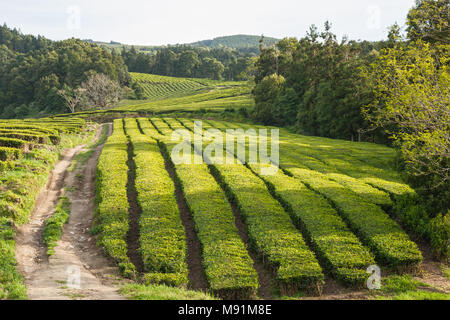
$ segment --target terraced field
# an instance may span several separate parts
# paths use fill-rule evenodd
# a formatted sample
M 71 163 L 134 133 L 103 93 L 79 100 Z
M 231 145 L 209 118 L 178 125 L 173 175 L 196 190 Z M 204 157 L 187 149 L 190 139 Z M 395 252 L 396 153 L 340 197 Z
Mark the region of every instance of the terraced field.
M 128 118 L 114 120 L 114 133 L 108 140 L 98 165 L 97 214 L 102 244 L 109 255 L 115 259 L 124 274 L 142 279 L 145 283 L 208 289 L 217 296 L 225 298 L 267 298 L 280 295 L 293 295 L 300 291 L 312 295 L 320 294 L 327 279 L 333 278 L 345 286 L 353 288 L 363 287 L 368 276 L 367 267 L 376 264 L 391 272 L 414 272 L 422 261 L 422 253 L 401 227 L 391 212 L 396 195 L 413 192 L 388 165 L 394 157 L 394 151 L 386 147 L 370 144 L 299 136 L 280 129 L 280 169 L 275 175 L 261 175 L 261 169 L 267 166 L 250 160 L 235 161 L 230 147 L 249 151 L 249 141 L 256 133 L 248 125 L 215 121 L 203 121 L 200 136 L 205 140 L 201 146 L 194 144 L 194 121 L 186 118 Z M 229 129 L 243 129 L 227 133 L 236 142 L 217 146 L 214 136 Z M 184 149 L 185 161 L 178 161 L 171 154 L 179 154 Z M 139 233 L 135 240 L 129 238 L 129 230 Z M 228 158 L 221 164 L 214 163 L 217 158 Z M 197 243 L 201 253 L 195 252 Z M 130 186 L 135 195 L 129 193 Z
M 146 99 L 158 99 L 169 96 L 179 94 L 185 94 L 189 92 L 195 92 L 195 91 L 206 87 L 206 85 L 202 83 L 190 79 L 170 77 L 149 74 L 135 73 L 131 73 L 131 75 L 133 82 L 142 88 Z
M 36 197 L 41 189 L 47 182 L 50 172 L 63 150 L 85 142 L 92 137 L 93 131 L 88 132 L 85 120 L 75 118 L 67 119 L 12 120 L 0 120 L 0 299 L 7 298 L 13 299 L 24 298 L 26 295 L 22 277 L 16 269 L 15 244 L 15 228 L 27 222 L 35 204 Z

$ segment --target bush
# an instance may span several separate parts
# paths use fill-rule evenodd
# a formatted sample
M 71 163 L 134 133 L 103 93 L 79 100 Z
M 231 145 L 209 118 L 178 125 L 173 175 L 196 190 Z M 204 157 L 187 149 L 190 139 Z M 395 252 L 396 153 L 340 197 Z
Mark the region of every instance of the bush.
M 4 147 L 0 147 L 0 161 L 16 160 L 22 157 L 22 152 L 20 149 Z
M 422 255 L 416 244 L 411 241 L 406 233 L 401 229 L 399 225 L 388 216 L 381 208 L 367 201 L 362 197 L 350 190 L 333 181 L 327 179 L 321 174 L 317 172 L 305 169 L 295 168 L 289 168 L 290 173 L 314 190 L 329 199 L 334 205 L 339 213 L 355 233 L 359 236 L 363 243 L 370 247 L 374 252 L 378 262 L 394 268 L 401 267 L 413 267 L 422 261 Z
M 251 246 L 275 272 L 277 281 L 283 294 L 293 293 L 300 289 L 313 290 L 320 290 L 324 277 L 320 266 L 314 255 L 307 246 L 301 234 L 293 225 L 288 215 L 277 201 L 273 199 L 263 182 L 256 177 L 244 165 L 217 165 L 211 168 L 213 173 L 225 189 L 230 200 L 236 204 L 240 213 L 246 224 Z
M 293 221 L 304 233 L 324 266 L 338 279 L 349 285 L 353 285 L 360 286 L 364 285 L 368 275 L 365 271 L 369 265 L 375 264 L 374 258 L 367 248 L 362 245 L 356 236 L 352 233 L 338 214 L 328 203 L 326 199 L 316 194 L 296 179 L 288 176 L 279 171 L 276 175 L 263 176 L 271 191 L 291 215 Z M 250 165 L 255 172 L 259 172 L 260 165 Z
M 29 144 L 28 142 L 23 140 L 17 139 L 12 138 L 0 137 L 0 147 L 4 147 L 13 148 L 22 149 L 26 148 Z
M 253 297 L 256 293 L 258 286 L 258 277 L 253 267 L 253 262 L 249 256 L 245 246 L 239 235 L 232 209 L 223 191 L 211 175 L 206 165 L 187 165 L 181 164 L 175 166 L 177 175 L 195 224 L 195 228 L 202 247 L 203 257 L 203 263 L 206 275 L 211 288 L 216 295 L 228 299 L 240 299 Z M 170 118 L 167 122 L 173 130 L 184 129 L 183 125 Z M 167 136 L 165 142 L 168 147 L 166 158 L 170 161 L 170 152 L 175 144 Z
M 175 196 L 175 185 L 165 169 L 165 162 L 156 141 L 140 132 L 136 120 L 129 118 L 124 120 L 126 131 L 134 150 L 134 160 L 136 164 L 136 178 L 135 183 L 137 194 L 137 201 L 142 211 L 139 223 L 140 227 L 139 250 L 143 261 L 146 278 L 155 282 L 169 284 L 169 279 L 176 278 L 176 283 L 187 285 L 187 278 L 188 270 L 186 261 L 187 257 L 187 249 L 185 233 Z M 174 276 L 165 277 L 161 274 L 173 274 Z
M 127 163 L 128 159 L 127 144 L 127 139 L 123 130 L 123 124 L 121 119 L 114 120 L 114 133 L 108 138 L 98 162 L 97 168 L 96 185 L 96 223 L 100 232 L 100 237 L 99 242 L 104 248 L 106 253 L 110 256 L 118 263 L 121 273 L 125 276 L 133 278 L 136 272 L 134 265 L 132 265 L 127 255 L 127 235 L 129 228 L 129 206 L 127 194 L 128 168 Z
M 430 231 L 431 245 L 439 255 L 448 260 L 450 256 L 450 216 L 448 213 L 445 215 L 440 214 L 433 218 L 430 222 Z

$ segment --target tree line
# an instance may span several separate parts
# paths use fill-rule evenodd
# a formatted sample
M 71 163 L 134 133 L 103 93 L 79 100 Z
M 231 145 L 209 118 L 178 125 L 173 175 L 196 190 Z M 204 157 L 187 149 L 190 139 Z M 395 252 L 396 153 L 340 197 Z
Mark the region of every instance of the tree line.
M 194 47 L 186 45 L 179 45 L 156 49 L 156 53 L 138 52 L 133 46 L 129 49 L 123 47 L 121 51 L 121 55 L 130 72 L 148 73 L 167 76 L 198 78 L 206 78 L 218 80 L 248 80 L 251 75 L 248 71 L 256 57 L 252 54 L 241 53 L 240 51 L 229 48 L 208 48 Z
M 66 112 L 68 98 L 75 99 L 75 92 L 83 86 L 89 88 L 89 80 L 99 81 L 104 79 L 103 75 L 108 78 L 114 88 L 129 85 L 131 78 L 121 56 L 113 52 L 109 52 L 96 45 L 73 39 L 55 42 L 40 36 L 23 35 L 19 30 L 9 28 L 4 24 L 0 29 L 0 118 L 10 118 L 32 116 Z M 84 97 L 79 100 L 85 102 L 84 107 L 103 107 L 92 100 L 92 90 L 89 98 Z M 108 101 L 114 98 L 106 97 Z

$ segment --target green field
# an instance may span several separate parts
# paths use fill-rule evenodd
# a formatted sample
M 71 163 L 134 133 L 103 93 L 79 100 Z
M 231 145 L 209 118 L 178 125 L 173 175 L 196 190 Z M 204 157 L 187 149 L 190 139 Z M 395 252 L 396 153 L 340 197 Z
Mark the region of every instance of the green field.
M 185 118 L 140 118 L 136 119 L 115 120 L 115 134 L 107 142 L 123 153 L 122 159 L 105 152 L 105 162 L 99 162 L 101 170 L 110 174 L 125 163 L 126 140 L 124 130 L 134 148 L 134 160 L 136 164 L 136 187 L 142 211 L 141 219 L 140 250 L 145 267 L 144 280 L 149 284 L 188 285 L 184 262 L 187 255 L 183 227 L 180 221 L 174 190 L 176 183 L 180 184 L 202 248 L 202 262 L 211 292 L 222 297 L 253 297 L 259 284 L 249 254 L 260 259 L 273 276 L 274 290 L 282 295 L 294 294 L 299 290 L 314 294 L 320 293 L 325 275 L 329 275 L 349 287 L 362 287 L 368 275 L 365 271 L 368 266 L 376 263 L 390 270 L 415 270 L 422 261 L 422 255 L 417 246 L 389 214 L 392 203 L 390 196 L 401 191 L 413 192 L 388 165 L 394 154 L 394 150 L 381 146 L 299 136 L 282 131 L 280 137 L 280 172 L 271 176 L 261 176 L 259 164 L 191 164 L 172 164 L 178 181 L 171 181 L 164 167 L 164 160 L 171 162 L 170 155 L 177 142 L 170 140 L 174 130 L 183 129 L 192 134 L 193 120 Z M 110 203 L 121 203 L 125 213 L 127 204 L 126 185 L 117 183 L 111 184 L 107 177 L 97 190 L 102 193 L 115 194 L 119 197 Z M 375 152 L 385 154 L 384 169 L 361 161 L 363 155 Z M 204 130 L 214 128 L 220 130 L 246 127 L 246 125 L 216 121 L 203 121 Z M 239 238 L 230 204 L 237 206 L 238 214 L 245 224 L 248 239 Z M 107 223 L 124 225 L 118 229 L 125 231 L 129 222 L 119 214 L 104 209 L 115 218 Z M 126 261 L 125 237 L 117 233 L 119 248 L 113 252 L 122 253 L 117 261 Z M 339 167 L 327 165 L 326 161 L 336 158 L 338 148 L 340 156 Z M 355 178 L 359 170 L 363 171 L 368 182 Z M 342 168 L 353 168 L 348 173 Z M 109 231 L 104 234 L 108 237 L 113 233 Z M 208 139 L 208 133 L 204 131 L 204 137 Z
M 101 110 L 78 112 L 74 114 L 64 114 L 56 116 L 63 118 L 77 116 L 75 117 L 87 118 L 107 116 L 118 117 L 125 114 L 166 114 L 176 112 L 186 113 L 209 112 L 217 113 L 227 110 L 231 110 L 236 111 L 243 108 L 248 110 L 254 107 L 254 101 L 251 95 L 251 86 L 245 82 L 240 82 L 222 81 L 203 79 L 179 78 L 135 73 L 131 73 L 133 81 L 139 82 L 146 93 L 145 100 L 123 100 L 115 107 L 105 110 Z
M 15 225 L 26 223 L 34 205 L 34 201 L 63 149 L 90 141 L 97 125 L 89 120 L 113 121 L 113 134 L 106 139 L 107 130 L 103 129 L 105 144 L 97 164 L 95 187 L 95 220 L 92 232 L 97 235 L 98 244 L 117 266 L 121 275 L 139 283 L 121 288 L 121 293 L 133 299 L 183 299 L 198 298 L 251 299 L 281 297 L 319 296 L 332 280 L 348 290 L 364 290 L 369 275 L 365 270 L 374 263 L 390 274 L 417 273 L 423 260 L 422 252 L 401 225 L 402 217 L 395 216 L 394 206 L 398 195 L 415 195 L 392 166 L 396 155 L 394 149 L 380 145 L 298 135 L 279 128 L 279 169 L 274 175 L 261 175 L 267 164 L 251 162 L 248 155 L 250 139 L 255 139 L 259 130 L 277 128 L 211 119 L 224 116 L 224 109 L 232 116 L 241 108 L 253 108 L 253 103 L 248 84 L 131 74 L 145 88 L 149 98 L 141 103 L 126 102 L 115 109 L 80 113 L 33 120 L 0 120 L 0 167 L 2 187 L 0 191 L 0 252 L 2 259 L 0 266 L 0 298 L 26 298 L 26 292 L 21 275 L 17 272 L 14 254 Z M 53 218 L 48 220 L 44 235 L 50 255 L 62 234 L 62 227 L 68 218 L 67 204 L 63 198 Z M 407 277 L 384 281 L 406 281 L 412 287 L 403 293 L 406 298 L 432 297 L 416 288 L 418 282 Z M 205 141 L 199 150 L 193 144 L 195 116 L 201 116 L 204 109 L 201 136 Z M 192 164 L 174 162 L 172 155 L 183 139 Z M 210 152 L 212 159 L 232 159 L 233 163 L 195 163 L 203 152 Z M 233 139 L 232 145 L 219 145 L 213 136 L 219 132 Z M 247 152 L 247 157 L 237 159 L 230 151 L 230 146 Z M 396 299 L 397 295 L 386 289 L 381 297 Z M 194 272 L 194 264 L 200 266 L 204 279 Z M 200 251 L 197 257 L 193 253 L 193 243 L 197 243 Z M 136 243 L 130 243 L 131 232 L 136 232 Z M 271 152 L 271 140 L 269 135 L 267 152 Z

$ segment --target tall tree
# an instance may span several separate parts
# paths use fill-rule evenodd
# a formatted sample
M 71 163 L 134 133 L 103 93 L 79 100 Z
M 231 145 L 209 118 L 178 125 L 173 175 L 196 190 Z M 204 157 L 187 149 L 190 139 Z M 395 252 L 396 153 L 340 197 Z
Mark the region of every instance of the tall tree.
M 410 10 L 407 19 L 407 26 L 408 38 L 413 41 L 415 41 L 420 39 L 427 42 L 435 43 L 437 42 L 449 44 L 450 42 L 450 30 L 449 26 L 450 14 L 450 0 L 416 0 L 416 4 L 414 8 Z
M 104 109 L 111 105 L 112 103 L 117 102 L 120 97 L 120 87 L 118 83 L 112 80 L 107 76 L 103 74 L 92 74 L 81 86 L 81 87 L 92 104 L 92 108 L 97 108 Z

